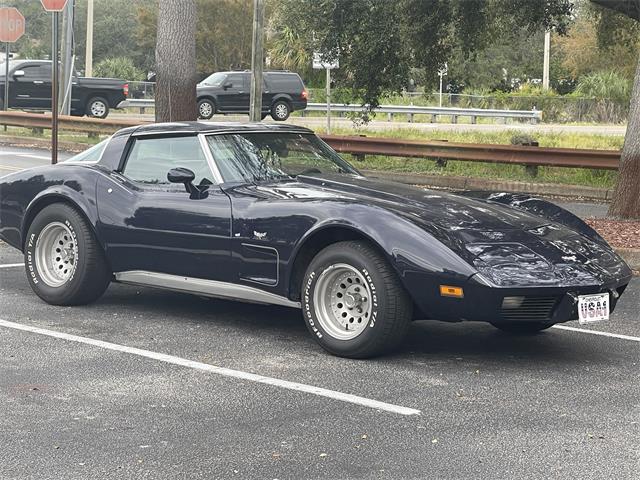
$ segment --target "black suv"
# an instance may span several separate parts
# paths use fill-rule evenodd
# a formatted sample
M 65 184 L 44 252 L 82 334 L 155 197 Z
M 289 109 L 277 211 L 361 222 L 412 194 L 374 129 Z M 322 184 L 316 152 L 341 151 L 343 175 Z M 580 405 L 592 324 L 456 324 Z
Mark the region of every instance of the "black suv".
M 9 60 L 9 107 L 27 110 L 35 110 L 39 111 L 51 109 L 51 88 L 52 62 L 48 60 Z M 117 108 L 120 103 L 128 98 L 128 82 L 118 79 L 81 77 L 74 71 L 72 82 L 71 114 L 77 116 L 85 115 L 104 119 L 108 114 L 111 108 Z M 5 64 L 0 62 L 0 108 L 4 107 L 3 102 Z
M 249 113 L 251 73 L 250 71 L 215 72 L 197 85 L 198 111 L 199 117 L 203 119 L 209 119 L 216 113 Z M 262 119 L 270 114 L 275 121 L 283 121 L 287 119 L 292 111 L 305 109 L 307 105 L 307 93 L 302 80 L 298 74 L 285 71 L 268 71 L 263 76 Z

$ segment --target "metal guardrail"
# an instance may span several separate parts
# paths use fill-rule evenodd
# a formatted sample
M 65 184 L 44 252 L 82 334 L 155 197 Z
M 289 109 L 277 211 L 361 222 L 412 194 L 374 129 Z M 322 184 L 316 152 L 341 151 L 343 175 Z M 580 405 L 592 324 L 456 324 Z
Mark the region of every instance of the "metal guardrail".
M 603 150 L 552 148 L 529 146 L 486 144 L 468 144 L 439 141 L 422 142 L 394 139 L 353 136 L 320 135 L 336 151 L 357 156 L 369 155 L 456 160 L 514 164 L 532 167 L 546 166 L 595 169 L 618 170 L 621 152 L 616 150 Z M 60 116 L 60 129 L 63 130 L 93 134 L 110 134 L 122 128 L 139 125 L 146 122 L 131 120 L 103 120 L 91 118 Z M 9 111 L 0 113 L 0 125 L 14 126 L 41 130 L 51 128 L 51 115 Z
M 436 122 L 439 116 L 446 116 L 451 117 L 453 123 L 457 123 L 459 117 L 470 117 L 473 124 L 477 123 L 477 118 L 497 118 L 505 120 L 509 118 L 525 119 L 535 124 L 542 120 L 542 110 L 508 110 L 465 108 L 386 105 L 382 105 L 374 111 L 388 115 L 388 120 L 392 120 L 393 115 L 404 114 L 408 116 L 408 121 L 413 123 L 414 115 L 426 115 L 431 117 L 431 122 Z M 146 108 L 153 108 L 155 104 L 154 99 L 129 99 L 122 102 L 117 108 L 140 108 L 140 113 L 144 115 Z M 360 104 L 331 104 L 331 111 L 340 115 L 347 113 L 356 113 L 364 111 Z M 326 112 L 327 108 L 326 103 L 308 103 L 306 110 L 300 111 L 303 117 L 307 111 L 315 111 Z
M 434 124 L 439 116 L 447 116 L 451 117 L 453 123 L 457 123 L 459 117 L 470 117 L 473 124 L 477 123 L 477 118 L 499 118 L 504 119 L 509 118 L 528 119 L 534 124 L 538 122 L 542 119 L 542 111 L 536 110 L 507 110 L 464 108 L 440 107 L 410 106 L 382 105 L 374 110 L 377 113 L 386 113 L 390 121 L 394 114 L 407 114 L 409 123 L 413 122 L 414 115 L 426 115 L 431 117 L 431 122 Z M 363 111 L 363 106 L 356 104 L 331 104 L 331 111 L 339 113 L 357 113 Z M 321 111 L 326 112 L 326 104 L 320 103 L 309 103 L 306 110 L 301 112 L 304 117 L 304 111 Z

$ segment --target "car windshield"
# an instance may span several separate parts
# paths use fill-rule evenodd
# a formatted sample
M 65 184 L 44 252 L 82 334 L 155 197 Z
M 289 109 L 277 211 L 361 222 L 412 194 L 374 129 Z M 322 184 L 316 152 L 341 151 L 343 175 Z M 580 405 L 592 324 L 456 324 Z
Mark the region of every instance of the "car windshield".
M 359 173 L 348 163 L 316 136 L 312 134 L 288 133 L 243 133 L 236 134 L 210 135 L 207 139 L 213 157 L 225 182 L 253 182 L 293 177 L 306 174 L 341 173 L 358 175 Z
M 225 73 L 220 72 L 216 72 L 211 75 L 203 80 L 201 84 L 213 86 L 220 86 L 224 79 L 226 78 L 227 74 Z
M 99 161 L 106 146 L 111 137 L 110 137 L 82 152 L 64 161 L 67 162 L 71 162 L 75 163 L 77 162 L 88 163 L 97 162 Z

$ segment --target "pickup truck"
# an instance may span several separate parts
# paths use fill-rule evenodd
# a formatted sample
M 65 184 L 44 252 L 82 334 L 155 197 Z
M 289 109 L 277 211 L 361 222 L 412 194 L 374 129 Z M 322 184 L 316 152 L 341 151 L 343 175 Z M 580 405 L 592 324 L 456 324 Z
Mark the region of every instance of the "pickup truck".
M 9 60 L 9 98 L 8 107 L 13 108 L 40 111 L 51 110 L 51 100 L 52 62 L 48 60 Z M 125 80 L 115 79 L 79 77 L 75 71 L 72 80 L 72 91 L 71 114 L 77 116 L 87 115 L 91 117 L 106 118 L 111 108 L 117 108 L 119 104 L 127 98 L 128 92 L 128 84 Z M 4 101 L 5 63 L 0 63 L 0 109 L 4 107 Z

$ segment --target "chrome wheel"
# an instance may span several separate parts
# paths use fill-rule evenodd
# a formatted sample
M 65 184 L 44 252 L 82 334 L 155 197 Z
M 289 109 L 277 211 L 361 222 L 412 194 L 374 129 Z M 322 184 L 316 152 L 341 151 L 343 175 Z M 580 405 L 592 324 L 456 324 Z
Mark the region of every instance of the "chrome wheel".
M 200 117 L 205 118 L 210 118 L 213 114 L 213 105 L 208 102 L 202 102 L 199 107 L 199 113 Z
M 44 283 L 51 287 L 59 287 L 65 284 L 72 276 L 76 268 L 78 255 L 77 245 L 71 231 L 65 224 L 58 222 L 51 222 L 42 229 L 35 246 L 35 259 L 36 267 L 40 276 Z
M 280 103 L 275 106 L 275 114 L 277 118 L 282 119 L 286 119 L 289 113 L 289 109 L 287 105 L 283 103 Z
M 91 103 L 90 110 L 92 116 L 95 117 L 102 117 L 104 116 L 106 112 L 106 108 L 107 108 L 104 102 L 100 100 L 96 100 Z
M 317 281 L 313 296 L 315 314 L 324 331 L 333 338 L 340 340 L 349 340 L 355 338 L 364 331 L 370 319 L 372 308 L 372 297 L 370 287 L 362 274 L 355 268 L 347 264 L 334 264 L 325 269 L 320 275 Z

